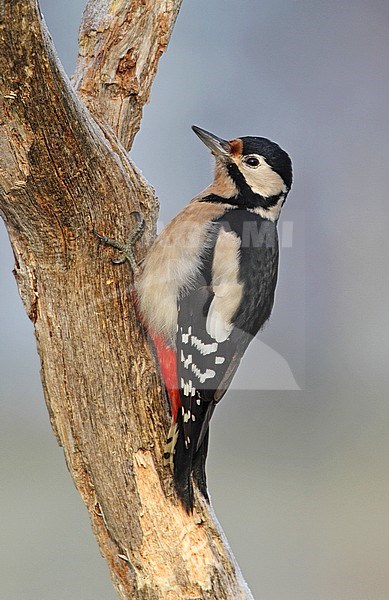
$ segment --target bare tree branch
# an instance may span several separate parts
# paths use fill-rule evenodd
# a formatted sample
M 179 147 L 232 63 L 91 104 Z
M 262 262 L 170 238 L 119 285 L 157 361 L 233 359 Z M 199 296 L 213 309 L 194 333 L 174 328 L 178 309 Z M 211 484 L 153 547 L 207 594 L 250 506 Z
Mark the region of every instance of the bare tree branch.
M 134 137 L 139 128 L 143 105 L 148 101 L 152 82 L 156 73 L 159 58 L 166 49 L 182 0 L 122 0 L 111 2 L 104 0 L 90 0 L 85 9 L 79 37 L 79 54 L 77 67 L 74 79 L 76 88 L 92 113 L 110 125 L 120 141 L 126 149 L 130 149 Z
M 162 467 L 163 446 L 169 418 L 154 360 L 131 300 L 129 270 L 112 267 L 105 252 L 90 233 L 93 227 L 124 239 L 134 224 L 131 212 L 138 209 L 146 219 L 147 231 L 138 249 L 140 256 L 153 235 L 157 210 L 156 195 L 127 157 L 119 141 L 105 127 L 103 132 L 74 92 L 57 59 L 35 0 L 5 0 L 1 14 L 0 83 L 1 98 L 0 125 L 0 210 L 7 227 L 15 256 L 15 272 L 22 299 L 34 326 L 42 368 L 42 382 L 53 428 L 64 451 L 68 467 L 87 507 L 102 553 L 108 562 L 115 587 L 122 599 L 187 598 L 247 599 L 251 597 L 217 523 L 204 501 L 198 497 L 195 514 L 189 517 L 180 506 L 171 487 L 171 474 Z M 135 105 L 129 103 L 121 116 L 114 110 L 115 100 L 109 98 L 103 84 L 90 105 L 127 146 L 138 128 L 142 103 L 147 99 L 159 52 L 154 49 L 151 64 L 143 63 Z M 128 39 L 119 50 L 105 38 L 99 48 L 110 65 L 120 58 L 123 48 L 132 48 L 133 56 L 140 57 L 147 47 L 162 47 L 157 2 L 131 2 L 123 10 L 132 23 L 132 6 L 146 17 L 142 26 L 119 29 L 120 19 L 115 26 L 115 35 Z M 97 11 L 90 2 L 86 14 L 109 15 L 125 2 L 96 2 Z M 96 87 L 99 76 L 97 60 L 89 62 L 81 79 Z M 159 3 L 170 7 L 171 22 L 165 31 L 165 46 L 181 1 Z

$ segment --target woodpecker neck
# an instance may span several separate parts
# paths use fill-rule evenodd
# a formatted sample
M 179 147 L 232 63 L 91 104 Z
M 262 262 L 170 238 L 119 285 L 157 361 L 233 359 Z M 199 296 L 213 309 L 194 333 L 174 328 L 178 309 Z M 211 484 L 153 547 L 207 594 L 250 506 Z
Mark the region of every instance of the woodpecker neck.
M 215 193 L 211 193 L 202 197 L 200 201 L 204 202 L 221 203 L 226 204 L 245 209 L 254 209 L 261 208 L 265 210 L 269 210 L 277 205 L 281 201 L 285 201 L 286 197 L 285 193 L 269 197 L 264 197 L 257 194 L 243 194 L 239 192 L 237 195 L 230 197 L 221 196 Z
M 228 162 L 217 160 L 216 164 L 214 181 L 197 199 L 203 202 L 220 203 L 229 205 L 233 207 L 249 210 L 258 214 L 264 218 L 273 221 L 277 221 L 279 217 L 280 211 L 287 197 L 288 190 L 285 185 L 281 191 L 276 194 L 268 196 L 255 192 L 248 184 L 235 162 Z
M 202 197 L 199 201 L 202 202 L 206 202 L 228 204 L 235 208 L 246 209 L 259 215 L 263 218 L 274 222 L 278 220 L 281 209 L 285 201 L 287 194 L 282 193 L 276 196 L 267 197 L 266 198 L 254 193 L 252 198 L 248 198 L 240 193 L 236 196 L 229 198 L 223 197 L 212 193 Z

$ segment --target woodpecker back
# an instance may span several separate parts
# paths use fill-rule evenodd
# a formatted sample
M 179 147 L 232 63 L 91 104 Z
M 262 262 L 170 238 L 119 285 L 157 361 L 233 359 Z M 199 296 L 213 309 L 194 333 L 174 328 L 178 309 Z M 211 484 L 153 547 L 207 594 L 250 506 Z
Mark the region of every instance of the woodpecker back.
M 249 343 L 270 316 L 274 300 L 278 268 L 277 220 L 292 183 L 292 166 L 289 156 L 276 144 L 265 138 L 247 137 L 227 141 L 194 126 L 195 132 L 216 157 L 214 182 L 193 200 L 165 229 L 153 244 L 146 258 L 137 283 L 140 310 L 154 341 L 172 408 L 172 422 L 165 453 L 166 462 L 172 466 L 177 493 L 188 512 L 194 507 L 192 477 L 203 495 L 207 498 L 205 464 L 208 446 L 209 422 L 215 408 L 228 388 Z

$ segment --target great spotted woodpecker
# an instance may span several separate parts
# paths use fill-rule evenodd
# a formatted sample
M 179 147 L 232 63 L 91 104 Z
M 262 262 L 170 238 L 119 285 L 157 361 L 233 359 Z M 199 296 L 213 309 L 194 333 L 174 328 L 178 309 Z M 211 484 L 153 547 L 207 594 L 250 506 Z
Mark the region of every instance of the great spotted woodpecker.
M 292 165 L 288 154 L 272 141 L 261 137 L 244 137 L 226 141 L 198 127 L 193 127 L 194 131 L 216 158 L 214 182 L 190 202 L 159 235 L 146 256 L 136 284 L 140 313 L 149 330 L 157 352 L 161 371 L 171 404 L 172 422 L 164 457 L 173 470 L 176 490 L 186 510 L 191 512 L 194 502 L 192 478 L 207 499 L 205 464 L 208 449 L 209 423 L 216 406 L 227 390 L 249 343 L 268 319 L 273 305 L 278 268 L 277 220 L 292 184 Z

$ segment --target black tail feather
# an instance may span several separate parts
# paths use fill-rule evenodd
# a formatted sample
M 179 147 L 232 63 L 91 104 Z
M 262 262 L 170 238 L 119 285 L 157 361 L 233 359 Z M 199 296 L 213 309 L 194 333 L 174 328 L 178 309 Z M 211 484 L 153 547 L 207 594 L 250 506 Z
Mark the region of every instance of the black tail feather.
M 205 467 L 208 449 L 209 435 L 209 430 L 208 428 L 210 415 L 213 411 L 209 411 L 209 406 L 204 406 L 204 412 L 203 416 L 194 422 L 191 430 L 192 438 L 189 445 L 185 445 L 185 439 L 183 419 L 181 412 L 177 415 L 178 435 L 174 451 L 174 478 L 176 491 L 184 507 L 188 513 L 192 512 L 194 503 L 194 493 L 192 479 L 204 497 L 208 500 Z M 207 424 L 206 428 L 203 427 L 205 420 Z
M 193 487 L 191 479 L 192 465 L 194 450 L 193 443 L 186 449 L 182 419 L 182 415 L 178 414 L 177 422 L 178 426 L 178 436 L 174 453 L 174 480 L 177 493 L 185 509 L 188 513 L 192 512 L 194 500 Z
M 192 472 L 193 478 L 199 490 L 208 502 L 209 499 L 207 489 L 206 474 L 205 467 L 208 450 L 209 434 L 209 427 L 204 436 L 201 444 L 194 456 L 192 466 Z

